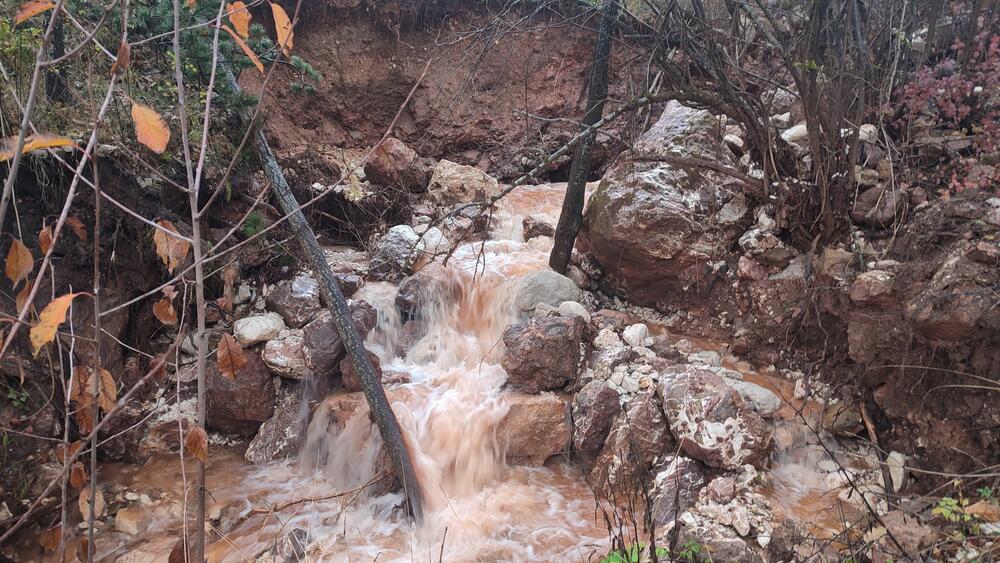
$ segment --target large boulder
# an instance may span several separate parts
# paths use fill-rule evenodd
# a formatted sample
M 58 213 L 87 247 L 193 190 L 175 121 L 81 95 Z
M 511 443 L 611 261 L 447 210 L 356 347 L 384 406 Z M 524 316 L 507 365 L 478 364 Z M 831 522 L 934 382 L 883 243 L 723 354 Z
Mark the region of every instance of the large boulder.
M 308 413 L 301 400 L 301 393 L 298 389 L 294 389 L 290 392 L 286 392 L 275 408 L 274 415 L 263 423 L 255 436 L 251 441 L 245 453 L 245 458 L 249 463 L 258 464 L 280 459 L 291 457 L 297 454 L 306 424 Z
M 697 461 L 687 457 L 670 455 L 656 468 L 651 491 L 652 504 L 651 509 L 654 522 L 658 527 L 667 526 L 674 522 L 678 515 L 696 503 L 699 492 L 705 483 L 705 471 Z
M 433 204 L 440 207 L 445 207 L 477 201 L 484 201 L 499 192 L 500 187 L 498 181 L 484 172 L 474 167 L 459 164 L 442 159 L 435 166 L 428 185 L 428 196 Z
M 428 160 L 422 158 L 413 150 L 396 138 L 390 137 L 383 141 L 366 164 L 364 168 L 366 179 L 375 184 L 390 187 L 396 187 L 416 193 L 425 192 L 432 173 L 432 167 Z
M 277 283 L 266 299 L 268 307 L 280 315 L 288 326 L 294 328 L 300 328 L 313 319 L 321 310 L 319 285 L 315 278 L 306 274 L 300 274 L 294 278 Z
M 414 262 L 424 249 L 423 241 L 410 225 L 396 225 L 390 229 L 378 242 L 369 266 L 369 275 L 374 279 L 378 280 L 399 281 L 410 273 Z
M 773 441 L 771 426 L 756 412 L 726 380 L 710 368 L 690 365 L 668 367 L 661 375 L 659 391 L 671 431 L 685 453 L 713 467 L 732 470 L 746 464 L 762 467 L 769 459 Z
M 733 179 L 704 167 L 682 164 L 672 158 L 698 158 L 727 166 L 735 166 L 732 153 L 726 149 L 719 134 L 718 120 L 706 111 L 695 110 L 670 101 L 655 125 L 636 143 L 635 149 L 609 169 L 590 198 L 578 244 L 583 252 L 589 252 L 605 271 L 611 289 L 642 305 L 653 305 L 665 295 L 686 291 L 712 273 L 708 263 L 720 260 L 729 253 L 749 222 L 746 205 Z
M 647 476 L 656 460 L 676 450 L 676 446 L 656 394 L 652 392 L 639 392 L 631 399 L 622 413 L 616 418 L 591 474 L 591 482 L 598 486 L 606 484 L 613 490 L 620 490 L 631 485 L 639 485 L 647 480 Z
M 515 304 L 520 311 L 532 311 L 538 304 L 543 303 L 556 307 L 565 301 L 579 301 L 582 295 L 581 291 L 573 280 L 552 270 L 545 269 L 527 274 L 518 280 L 515 289 Z
M 586 460 L 594 458 L 601 450 L 611 428 L 613 422 L 620 409 L 619 394 L 604 381 L 594 380 L 584 386 L 576 395 L 573 402 L 573 421 L 574 425 L 573 438 L 574 447 L 577 453 Z
M 581 347 L 585 324 L 580 317 L 549 316 L 540 318 L 533 318 L 525 322 L 510 325 L 503 333 L 503 342 L 507 348 L 500 363 L 508 374 L 509 381 L 514 387 L 531 393 L 562 388 L 575 379 L 581 356 Z
M 509 406 L 508 414 L 499 422 L 496 433 L 498 442 L 503 449 L 508 460 L 515 463 L 529 465 L 541 465 L 551 456 L 568 453 L 572 436 L 572 426 L 570 418 L 570 406 L 567 398 L 553 393 L 531 394 L 512 392 L 503 395 L 504 400 Z
M 317 375 L 328 374 L 335 370 L 346 353 L 329 312 L 325 312 L 303 328 L 303 342 L 306 359 L 310 369 Z M 354 300 L 350 305 L 352 320 L 362 340 L 377 323 L 377 313 L 371 305 L 362 300 Z
M 236 373 L 235 381 L 221 375 L 215 360 L 208 361 L 206 373 L 207 424 L 210 429 L 247 435 L 255 433 L 263 422 L 271 418 L 275 407 L 276 391 L 271 373 L 259 355 L 245 352 L 246 365 Z

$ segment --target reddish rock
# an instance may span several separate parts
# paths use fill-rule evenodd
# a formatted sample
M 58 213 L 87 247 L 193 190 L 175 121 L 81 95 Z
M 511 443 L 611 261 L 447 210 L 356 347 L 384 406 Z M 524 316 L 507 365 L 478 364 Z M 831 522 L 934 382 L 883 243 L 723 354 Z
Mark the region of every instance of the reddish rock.
M 272 417 L 263 423 L 245 452 L 245 458 L 249 463 L 257 464 L 290 457 L 297 454 L 300 442 L 300 438 L 304 438 L 304 432 L 309 412 L 302 403 L 300 390 L 293 388 L 292 392 L 286 393 L 277 406 Z
M 881 270 L 873 270 L 860 274 L 852 284 L 850 291 L 850 298 L 855 304 L 870 306 L 884 306 L 893 303 L 893 292 L 894 276 L 889 272 Z
M 585 385 L 576 395 L 573 402 L 573 443 L 576 451 L 585 461 L 594 459 L 602 448 L 614 421 L 620 410 L 619 394 L 604 381 L 596 380 Z
M 350 357 L 346 357 L 339 363 L 342 381 L 342 385 L 349 391 L 358 391 L 362 390 L 362 383 L 353 362 Z M 377 355 L 369 351 L 368 356 L 371 361 L 376 375 L 381 382 L 383 379 L 383 374 L 379 359 Z
M 267 297 L 267 304 L 270 309 L 281 315 L 287 325 L 292 328 L 300 328 L 313 319 L 321 310 L 319 284 L 311 275 L 301 274 L 290 280 L 284 280 L 278 283 Z
M 580 317 L 551 316 L 542 318 L 533 318 L 526 322 L 511 325 L 504 331 L 503 338 L 506 350 L 500 365 L 508 372 L 509 381 L 514 387 L 531 393 L 562 388 L 575 379 L 581 355 L 580 351 L 585 325 Z
M 652 501 L 651 511 L 653 519 L 657 526 L 665 526 L 674 522 L 678 515 L 694 504 L 698 497 L 699 491 L 704 484 L 705 472 L 701 465 L 695 460 L 682 456 L 676 456 L 670 455 L 655 471 L 656 475 L 653 480 Z
M 591 482 L 598 486 L 607 485 L 614 491 L 649 480 L 648 474 L 656 460 L 676 450 L 676 446 L 661 408 L 659 398 L 653 392 L 640 392 L 631 399 L 625 409 L 617 417 L 591 474 Z
M 755 260 L 744 255 L 745 256 L 740 256 L 738 264 L 738 274 L 740 278 L 752 280 L 762 280 L 767 278 L 767 269 Z
M 566 397 L 551 393 L 531 394 L 513 392 L 504 394 L 504 400 L 510 407 L 508 413 L 499 423 L 496 432 L 498 442 L 506 454 L 507 459 L 520 464 L 541 465 L 550 457 L 560 454 L 568 454 L 572 437 L 572 428 L 569 402 Z
M 529 215 L 524 217 L 522 221 L 523 231 L 523 237 L 525 241 L 541 236 L 549 237 L 553 237 L 555 230 L 552 225 L 534 216 Z
M 310 367 L 316 375 L 328 374 L 338 367 L 339 362 L 345 356 L 345 350 L 329 313 L 325 312 L 303 328 L 303 343 L 307 360 Z M 362 300 L 354 300 L 350 306 L 352 318 L 362 340 L 377 323 L 377 313 L 371 305 Z
M 365 176 L 372 183 L 388 187 L 397 187 L 416 193 L 425 192 L 432 173 L 432 167 L 428 160 L 420 158 L 418 154 L 398 139 L 391 137 L 386 139 L 381 144 L 364 167 Z
M 251 434 L 257 430 L 263 422 L 269 419 L 273 414 L 275 404 L 276 392 L 270 371 L 258 354 L 245 352 L 246 365 L 237 372 L 235 381 L 221 375 L 214 357 L 208 361 L 206 393 L 207 422 L 210 429 L 243 434 Z

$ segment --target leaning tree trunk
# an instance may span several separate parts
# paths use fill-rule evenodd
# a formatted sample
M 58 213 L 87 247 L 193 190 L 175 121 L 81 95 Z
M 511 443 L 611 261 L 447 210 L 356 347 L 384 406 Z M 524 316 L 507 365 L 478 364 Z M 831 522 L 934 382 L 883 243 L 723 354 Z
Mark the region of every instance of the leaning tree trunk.
M 269 146 L 262 128 L 258 128 L 254 140 L 256 152 L 273 187 L 281 208 L 289 217 L 289 222 L 294 234 L 305 254 L 306 259 L 317 276 L 322 297 L 330 311 L 337 332 L 359 376 L 366 399 L 379 432 L 392 460 L 396 474 L 401 482 L 411 515 L 418 523 L 423 519 L 422 494 L 402 432 L 359 334 L 354 325 L 347 302 L 338 285 L 315 235 L 308 223 Z M 239 91 L 239 86 L 228 65 L 223 65 L 224 70 L 234 90 Z
M 563 274 L 567 269 L 576 237 L 582 224 L 586 185 L 591 169 L 592 152 L 596 137 L 596 129 L 588 134 L 576 147 L 572 162 L 566 191 L 558 223 L 554 236 L 554 244 L 549 261 L 550 268 Z M 608 90 L 608 69 L 614 29 L 619 10 L 619 0 L 605 0 L 602 9 L 602 17 L 596 42 L 588 91 L 587 110 L 580 129 L 585 131 L 593 127 L 601 118 Z

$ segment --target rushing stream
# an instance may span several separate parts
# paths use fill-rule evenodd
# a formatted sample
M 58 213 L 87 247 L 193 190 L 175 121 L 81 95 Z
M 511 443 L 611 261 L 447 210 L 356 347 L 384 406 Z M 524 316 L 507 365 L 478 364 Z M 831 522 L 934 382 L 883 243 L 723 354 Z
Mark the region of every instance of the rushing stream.
M 445 267 L 438 261 L 423 268 L 438 281 L 436 294 L 424 300 L 420 316 L 426 323 L 426 334 L 399 356 L 402 327 L 393 302 L 397 287 L 387 283 L 369 283 L 358 295 L 379 309 L 379 323 L 368 339 L 368 347 L 379 356 L 384 370 L 408 374 L 410 383 L 390 388 L 388 394 L 409 441 L 426 500 L 426 523 L 418 529 L 412 527 L 399 509 L 401 493 L 369 494 L 355 493 L 386 465 L 380 458 L 380 440 L 363 403 L 345 423 L 339 423 L 337 395 L 315 408 L 299 459 L 248 467 L 239 456 L 214 445 L 208 470 L 209 516 L 237 523 L 225 537 L 208 546 L 209 561 L 252 561 L 294 531 L 308 547 L 310 561 L 598 561 L 608 550 L 607 532 L 593 495 L 580 472 L 556 457 L 540 468 L 508 464 L 495 430 L 509 409 L 503 388 L 507 376 L 500 366 L 503 329 L 517 317 L 512 304 L 512 285 L 520 276 L 545 267 L 552 240 L 544 236 L 523 242 L 521 221 L 527 213 L 555 224 L 564 188 L 561 184 L 519 188 L 503 201 L 493 239 L 460 247 Z M 155 458 L 144 466 L 112 467 L 102 473 L 102 478 L 136 492 L 156 491 L 130 500 L 141 510 L 134 538 L 103 528 L 98 535 L 98 555 L 113 561 L 164 561 L 179 536 L 184 481 L 177 456 Z M 774 459 L 774 483 L 769 493 L 778 513 L 835 528 L 836 522 L 823 523 L 823 513 L 830 504 L 822 477 L 813 467 L 823 457 L 795 424 L 794 402 L 782 413 L 792 437 Z M 750 379 L 790 399 L 786 382 L 759 375 L 746 365 L 735 365 Z

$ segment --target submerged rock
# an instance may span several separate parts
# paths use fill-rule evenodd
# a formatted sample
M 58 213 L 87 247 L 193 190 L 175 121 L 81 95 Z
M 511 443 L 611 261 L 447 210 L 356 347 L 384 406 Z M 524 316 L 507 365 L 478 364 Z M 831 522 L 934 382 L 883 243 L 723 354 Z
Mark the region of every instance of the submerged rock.
M 581 355 L 581 346 L 585 324 L 580 317 L 551 316 L 547 317 L 534 317 L 527 321 L 509 326 L 502 334 L 506 350 L 500 364 L 507 371 L 510 383 L 516 388 L 535 393 L 545 390 L 552 390 L 564 387 L 576 378 Z
M 534 216 L 528 215 L 522 220 L 523 234 L 523 239 L 527 241 L 533 238 L 540 237 L 553 237 L 555 232 L 554 227 L 547 222 Z

